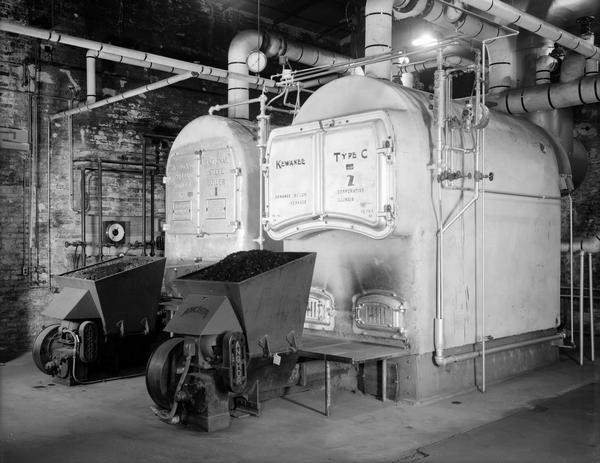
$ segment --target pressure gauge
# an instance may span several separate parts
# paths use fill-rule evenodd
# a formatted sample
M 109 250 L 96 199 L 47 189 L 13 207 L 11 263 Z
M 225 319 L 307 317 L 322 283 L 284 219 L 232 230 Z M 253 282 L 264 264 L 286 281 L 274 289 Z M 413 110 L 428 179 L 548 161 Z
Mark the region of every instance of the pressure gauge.
M 113 222 L 107 226 L 106 231 L 106 235 L 109 241 L 113 243 L 119 243 L 124 239 L 125 235 L 125 229 L 122 224 L 117 222 Z
M 248 55 L 247 60 L 247 64 L 250 72 L 257 73 L 262 71 L 266 66 L 267 59 L 265 54 L 259 50 L 255 50 Z

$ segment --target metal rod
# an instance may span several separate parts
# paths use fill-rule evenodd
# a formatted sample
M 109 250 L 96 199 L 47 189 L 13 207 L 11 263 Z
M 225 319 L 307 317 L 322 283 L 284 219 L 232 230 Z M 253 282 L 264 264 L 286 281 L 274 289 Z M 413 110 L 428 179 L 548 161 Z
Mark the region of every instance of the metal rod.
M 247 105 L 253 103 L 260 103 L 262 95 L 259 97 L 252 99 L 242 101 L 238 102 L 225 104 L 221 105 L 214 105 L 209 108 L 209 115 L 211 115 L 215 112 L 221 111 L 221 110 L 229 108 L 243 105 Z
M 559 340 L 564 338 L 564 334 L 560 333 L 552 335 L 546 336 L 529 340 L 506 344 L 506 345 L 486 349 L 486 354 L 492 354 L 537 344 Z M 482 355 L 482 350 L 454 355 L 449 355 L 443 358 L 441 365 L 445 365 L 474 359 Z
M 592 257 L 592 253 L 588 253 L 588 261 L 589 283 L 589 303 L 590 309 L 590 333 L 591 355 L 591 361 L 594 362 L 595 360 L 595 351 L 594 320 L 594 315 L 593 292 L 593 272 Z
M 562 197 L 558 196 L 544 195 L 538 195 L 522 193 L 512 192 L 507 192 L 495 190 L 480 188 L 480 191 L 489 194 L 520 197 L 536 199 L 552 200 L 561 201 Z M 443 188 L 445 189 L 457 191 L 474 191 L 474 188 L 462 187 L 456 187 L 451 186 Z
M 47 270 L 49 287 L 51 290 L 52 286 L 52 274 L 51 270 L 52 260 L 52 240 L 51 234 L 52 230 L 51 217 L 51 155 L 52 151 L 50 142 L 51 138 L 51 122 L 48 117 L 47 124 L 47 135 L 48 139 L 47 160 L 47 217 L 48 253 L 47 258 L 48 262 L 48 266 Z M 35 183 L 39 180 L 34 179 Z
M 570 336 L 571 346 L 574 346 L 574 267 L 573 244 L 573 202 L 571 194 L 569 194 L 569 240 L 569 248 L 570 278 Z
M 155 241 L 154 232 L 155 210 L 155 206 L 154 183 L 154 174 L 150 172 L 150 241 L 151 249 L 150 256 L 155 257 Z
M 198 77 L 198 73 L 193 71 L 185 74 L 176 75 L 162 80 L 133 89 L 127 91 L 117 95 L 89 104 L 84 104 L 68 110 L 51 115 L 52 120 L 63 117 L 83 112 L 86 112 L 106 105 L 142 94 L 147 92 L 165 87 L 194 77 Z
M 331 379 L 330 364 L 325 355 L 325 361 L 324 359 L 325 365 L 325 416 L 330 416 L 331 398 Z
M 583 365 L 583 357 L 584 349 L 583 345 L 584 341 L 583 322 L 584 300 L 584 293 L 583 289 L 584 283 L 584 271 L 585 267 L 584 262 L 585 252 L 581 250 L 580 255 L 580 291 L 579 318 L 579 341 L 580 361 L 580 365 Z
M 387 400 L 387 359 L 382 359 L 381 362 L 381 366 L 382 390 L 382 394 L 381 401 L 384 402 Z
M 146 227 L 146 221 L 147 217 L 146 212 L 146 197 L 147 193 L 146 188 L 147 180 L 146 159 L 147 141 L 146 137 L 143 137 L 142 156 L 142 241 L 143 245 L 142 250 L 142 255 L 146 257 L 146 240 L 147 236 Z

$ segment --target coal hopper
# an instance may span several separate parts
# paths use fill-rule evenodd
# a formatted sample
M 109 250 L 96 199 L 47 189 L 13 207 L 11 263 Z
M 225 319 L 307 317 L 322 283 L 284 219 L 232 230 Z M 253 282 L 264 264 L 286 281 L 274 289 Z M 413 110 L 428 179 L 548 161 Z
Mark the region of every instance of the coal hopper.
M 35 363 L 41 371 L 66 384 L 84 383 L 94 379 L 105 379 L 120 374 L 122 368 L 144 365 L 160 331 L 157 326 L 158 304 L 166 259 L 141 256 L 121 256 L 55 276 L 54 280 L 60 288 L 43 314 L 58 320 L 43 329 L 34 342 L 33 355 Z
M 231 413 L 246 413 L 259 414 L 261 397 L 267 392 L 277 391 L 293 383 L 312 277 L 316 257 L 315 253 L 274 252 L 254 250 L 234 253 L 213 265 L 175 280 L 174 284 L 184 298 L 166 329 L 175 336 L 159 346 L 149 359 L 146 374 L 147 389 L 156 406 L 155 413 L 164 420 L 173 423 L 185 421 L 208 431 L 223 429 L 230 425 Z

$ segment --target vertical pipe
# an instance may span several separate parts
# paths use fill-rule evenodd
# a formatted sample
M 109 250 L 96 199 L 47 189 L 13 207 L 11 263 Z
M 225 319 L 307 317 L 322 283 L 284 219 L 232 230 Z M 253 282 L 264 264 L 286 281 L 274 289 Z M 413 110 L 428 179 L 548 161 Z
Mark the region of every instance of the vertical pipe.
M 257 146 L 259 150 L 259 235 L 257 241 L 259 245 L 259 249 L 263 250 L 264 242 L 263 226 L 264 210 L 264 189 L 263 166 L 265 162 L 266 145 L 268 134 L 268 124 L 269 116 L 266 115 L 266 107 L 267 97 L 263 93 L 259 98 L 260 106 L 260 113 L 257 117 L 258 123 L 258 137 Z
M 85 167 L 80 169 L 81 177 L 80 186 L 81 190 L 80 197 L 80 204 L 81 226 L 82 257 L 82 261 L 84 268 L 87 264 L 86 243 L 86 218 L 85 199 L 86 181 L 85 179 L 86 171 Z
M 86 101 L 88 104 L 96 102 L 96 58 L 92 55 L 89 54 L 94 52 L 88 52 L 86 59 L 86 88 L 87 90 Z
M 142 158 L 142 250 L 143 248 L 142 255 L 146 256 L 146 218 L 146 193 L 147 195 L 146 186 L 147 171 L 146 162 L 146 151 L 147 139 L 144 135 L 143 139 Z
M 591 354 L 591 361 L 594 362 L 595 358 L 595 348 L 594 341 L 595 343 L 594 334 L 594 318 L 593 295 L 593 276 L 592 255 L 591 251 L 588 255 L 588 261 L 589 283 L 589 294 L 590 316 L 590 332 Z
M 97 160 L 98 166 L 97 180 L 98 184 L 98 236 L 99 258 L 100 261 L 103 261 L 103 166 L 102 161 L 99 156 Z
M 47 212 L 48 216 L 47 218 L 48 252 L 47 258 L 48 262 L 48 267 L 47 271 L 48 275 L 48 284 L 51 291 L 52 285 L 52 275 L 51 271 L 52 257 L 52 250 L 51 245 L 52 241 L 51 232 L 51 150 L 50 146 L 51 128 L 51 121 L 49 117 L 47 121 L 48 126 L 47 131 L 48 142 L 47 157 Z
M 69 160 L 69 189 L 71 210 L 75 212 L 74 197 L 74 154 L 73 131 L 73 121 L 72 116 L 67 116 L 68 138 Z M 72 99 L 70 99 L 68 104 L 69 110 L 72 106 Z
M 444 249 L 443 242 L 444 223 L 443 218 L 442 189 L 442 184 L 438 180 L 437 205 L 438 224 L 437 239 L 437 292 L 436 315 L 434 323 L 434 341 L 436 353 L 436 358 L 443 359 L 444 340 L 443 309 L 443 273 L 444 269 L 443 254 Z M 443 60 L 442 49 L 437 50 L 437 69 L 434 75 L 434 91 L 438 106 L 437 113 L 436 166 L 436 173 L 431 180 L 435 182 L 437 177 L 441 174 L 443 158 L 443 131 L 444 107 L 445 97 L 444 93 L 445 89 L 445 72 L 443 69 Z
M 482 392 L 486 391 L 486 333 L 485 319 L 486 315 L 485 294 L 485 188 L 481 188 L 481 193 L 481 243 L 482 247 L 481 254 L 481 287 L 480 291 L 481 299 L 482 327 Z M 482 80 L 480 76 L 484 73 L 486 68 L 485 61 L 485 40 L 482 45 L 481 62 L 481 66 L 477 68 L 477 79 L 476 96 L 477 100 L 476 113 L 477 121 L 479 121 L 481 116 L 481 109 L 485 104 L 485 92 L 481 92 L 481 88 Z M 481 172 L 485 172 L 484 131 L 478 127 L 476 134 L 476 139 L 477 147 L 475 165 L 475 171 L 479 170 L 481 161 Z M 476 183 L 477 194 L 479 192 L 478 183 Z M 475 230 L 475 236 L 477 236 L 477 230 Z M 477 200 L 480 197 L 476 195 Z
M 150 256 L 155 257 L 155 239 L 154 235 L 155 207 L 154 182 L 154 174 L 152 171 L 150 174 L 150 237 L 151 249 Z
M 573 244 L 573 202 L 571 194 L 569 194 L 569 252 L 570 274 L 570 334 L 571 346 L 574 346 L 574 267 Z
M 388 52 L 392 49 L 391 43 L 392 39 L 393 5 L 395 0 L 367 0 L 365 7 L 365 57 L 372 56 Z M 365 75 L 376 78 L 391 80 L 392 62 L 388 60 L 377 63 L 370 64 L 365 66 Z
M 580 293 L 579 316 L 579 327 L 580 361 L 580 365 L 583 365 L 583 345 L 584 341 L 583 322 L 584 300 L 584 268 L 585 270 L 584 260 L 585 252 L 582 250 L 580 253 Z

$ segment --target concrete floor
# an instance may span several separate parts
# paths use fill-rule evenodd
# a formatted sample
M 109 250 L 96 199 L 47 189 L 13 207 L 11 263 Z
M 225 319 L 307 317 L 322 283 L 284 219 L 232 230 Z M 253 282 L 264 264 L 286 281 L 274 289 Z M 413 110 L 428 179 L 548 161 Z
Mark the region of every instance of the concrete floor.
M 0 366 L 0 444 L 0 463 L 48 461 L 77 462 L 172 462 L 191 461 L 214 462 L 506 462 L 600 462 L 600 361 L 580 367 L 566 356 L 558 364 L 488 387 L 487 393 L 471 392 L 426 405 L 414 406 L 390 402 L 383 403 L 370 396 L 344 391 L 335 392 L 331 417 L 325 417 L 313 409 L 322 409 L 322 391 L 309 391 L 265 402 L 262 417 L 235 419 L 228 430 L 209 434 L 163 423 L 150 412 L 151 401 L 146 391 L 143 377 L 69 388 L 53 384 L 50 377 L 40 374 L 27 354 Z

